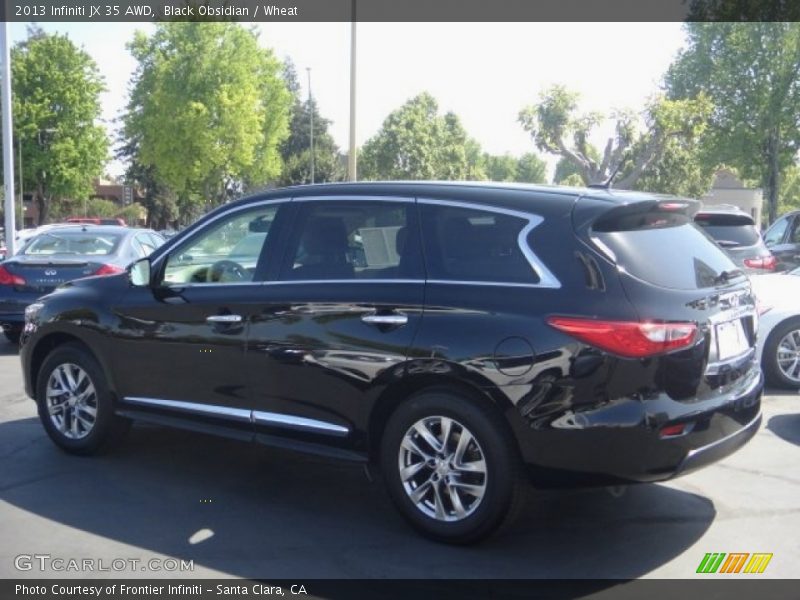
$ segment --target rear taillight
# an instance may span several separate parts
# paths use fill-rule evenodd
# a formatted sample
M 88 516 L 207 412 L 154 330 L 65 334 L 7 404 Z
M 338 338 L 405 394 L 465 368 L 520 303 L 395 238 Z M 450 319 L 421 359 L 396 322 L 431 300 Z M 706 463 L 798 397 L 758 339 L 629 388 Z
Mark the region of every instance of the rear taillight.
M 744 263 L 747 267 L 757 269 L 774 270 L 777 265 L 777 258 L 773 255 L 769 255 L 771 256 L 764 257 L 745 259 Z
M 15 286 L 21 286 L 26 284 L 26 280 L 21 276 L 10 273 L 4 266 L 0 265 L 0 285 Z
M 93 274 L 97 276 L 102 275 L 112 275 L 121 273 L 125 271 L 125 269 L 116 265 L 110 264 L 104 264 Z
M 566 317 L 551 317 L 546 320 L 551 326 L 588 344 L 618 355 L 629 358 L 643 358 L 688 347 L 695 342 L 697 331 L 697 325 L 691 322 L 669 323 L 623 321 L 605 321 L 590 319 Z

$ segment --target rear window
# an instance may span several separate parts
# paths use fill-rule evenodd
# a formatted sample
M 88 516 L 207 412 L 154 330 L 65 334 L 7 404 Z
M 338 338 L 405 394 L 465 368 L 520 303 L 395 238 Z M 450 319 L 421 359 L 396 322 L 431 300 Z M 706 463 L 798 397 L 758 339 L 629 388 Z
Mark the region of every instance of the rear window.
M 108 233 L 101 234 L 82 232 L 45 232 L 37 236 L 27 245 L 23 248 L 20 254 L 27 255 L 48 255 L 59 254 L 88 255 L 109 255 L 114 254 L 122 236 L 120 234 Z
M 619 266 L 636 278 L 661 287 L 677 289 L 703 289 L 717 285 L 721 274 L 738 270 L 729 257 L 705 235 L 703 231 L 686 216 L 681 214 L 648 213 L 643 215 L 632 215 L 617 219 L 607 226 L 593 229 L 591 236 L 595 244 Z
M 700 214 L 695 217 L 695 222 L 720 245 L 724 247 L 751 246 L 757 244 L 759 240 L 759 234 L 750 218 L 743 215 L 712 215 Z

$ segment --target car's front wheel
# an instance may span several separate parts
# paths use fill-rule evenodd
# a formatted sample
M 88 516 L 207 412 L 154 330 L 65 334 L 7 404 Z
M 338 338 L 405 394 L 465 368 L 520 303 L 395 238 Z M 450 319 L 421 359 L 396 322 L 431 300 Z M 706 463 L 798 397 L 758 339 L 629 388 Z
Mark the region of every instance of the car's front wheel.
M 768 384 L 775 387 L 800 389 L 800 319 L 793 318 L 778 324 L 770 333 L 765 343 L 762 358 L 762 366 Z
M 463 544 L 477 541 L 490 535 L 512 516 L 526 484 L 522 478 L 520 461 L 512 437 L 492 406 L 484 406 L 468 397 L 445 391 L 420 393 L 406 401 L 393 413 L 384 431 L 381 456 L 382 469 L 390 495 L 404 517 L 423 534 L 439 541 Z
M 46 358 L 39 372 L 36 385 L 37 400 L 39 416 L 49 437 L 61 448 L 73 454 L 92 454 L 122 436 L 129 426 L 129 420 L 114 415 L 112 398 L 104 373 L 96 360 L 83 346 L 76 344 L 66 344 L 56 348 Z

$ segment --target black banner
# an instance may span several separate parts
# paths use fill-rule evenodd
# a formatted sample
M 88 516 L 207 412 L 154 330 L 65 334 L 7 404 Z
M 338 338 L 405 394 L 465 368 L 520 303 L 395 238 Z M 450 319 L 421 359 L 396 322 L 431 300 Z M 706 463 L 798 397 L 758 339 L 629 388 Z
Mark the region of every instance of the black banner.
M 495 580 L 270 580 L 182 580 L 178 579 L 124 580 L 99 579 L 91 580 L 0 580 L 0 597 L 4 600 L 19 599 L 42 600 L 175 600 L 188 599 L 201 600 L 241 598 L 264 598 L 329 599 L 372 598 L 383 600 L 457 599 L 462 600 L 584 598 L 588 600 L 736 600 L 740 599 L 777 600 L 798 598 L 798 582 L 793 580 L 719 579 L 699 580 Z
M 293 21 L 302 22 L 326 22 L 344 21 L 385 22 L 409 21 L 430 22 L 620 22 L 641 22 L 699 20 L 716 21 L 800 21 L 800 2 L 776 0 L 137 0 L 5 0 L 4 20 L 14 22 L 136 22 L 172 20 L 184 21 L 199 20 L 229 20 L 243 22 Z

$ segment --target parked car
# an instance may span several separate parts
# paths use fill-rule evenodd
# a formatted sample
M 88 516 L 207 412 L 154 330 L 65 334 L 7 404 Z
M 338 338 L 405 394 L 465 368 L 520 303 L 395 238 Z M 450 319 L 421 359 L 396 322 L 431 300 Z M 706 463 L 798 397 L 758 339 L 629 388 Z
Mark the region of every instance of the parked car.
M 98 225 L 111 225 L 128 226 L 123 218 L 100 217 L 71 217 L 66 220 L 67 223 L 91 224 Z
M 704 206 L 694 217 L 696 223 L 722 247 L 739 267 L 746 272 L 755 274 L 775 270 L 777 263 L 776 259 L 764 243 L 752 217 L 737 207 L 730 205 Z
M 752 285 L 760 304 L 760 314 L 757 352 L 768 384 L 775 387 L 798 389 L 800 385 L 800 302 L 800 267 L 791 271 L 768 275 L 764 275 L 752 278 Z
M 778 270 L 792 270 L 800 265 L 800 211 L 793 211 L 778 218 L 767 230 L 764 235 L 765 244 L 775 256 L 778 263 Z
M 0 325 L 9 341 L 16 343 L 19 339 L 24 319 L 25 308 L 60 285 L 71 280 L 88 276 L 121 273 L 128 264 L 147 255 L 163 243 L 163 239 L 153 231 L 106 226 L 67 226 L 51 228 L 28 240 L 18 253 L 0 265 Z
M 393 501 L 408 521 L 425 535 L 445 542 L 466 543 L 485 537 L 507 519 L 530 478 L 542 486 L 661 481 L 692 471 L 730 454 L 751 438 L 759 427 L 762 375 L 755 358 L 755 305 L 749 281 L 724 252 L 691 222 L 696 202 L 639 193 L 505 184 L 368 183 L 307 186 L 273 191 L 221 206 L 118 276 L 73 281 L 28 308 L 21 352 L 26 391 L 37 402 L 43 427 L 55 443 L 69 453 L 90 454 L 117 440 L 133 418 L 368 463 L 380 468 Z

